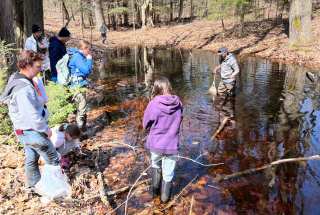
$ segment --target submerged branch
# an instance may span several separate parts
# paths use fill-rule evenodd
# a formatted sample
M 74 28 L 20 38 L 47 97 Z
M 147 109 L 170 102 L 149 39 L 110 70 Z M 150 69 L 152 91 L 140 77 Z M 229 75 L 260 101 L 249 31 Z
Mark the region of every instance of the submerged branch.
M 219 127 L 216 132 L 212 135 L 211 140 L 214 140 L 217 135 L 222 131 L 228 121 L 229 121 L 230 117 L 225 117 Z
M 267 169 L 280 164 L 292 162 L 297 162 L 313 160 L 320 160 L 320 155 L 313 155 L 315 156 L 305 157 L 292 158 L 282 159 L 278 160 L 262 166 L 261 167 L 253 168 L 238 172 L 228 175 L 223 176 L 219 176 L 214 179 L 216 182 L 220 182 L 226 180 L 250 174 Z

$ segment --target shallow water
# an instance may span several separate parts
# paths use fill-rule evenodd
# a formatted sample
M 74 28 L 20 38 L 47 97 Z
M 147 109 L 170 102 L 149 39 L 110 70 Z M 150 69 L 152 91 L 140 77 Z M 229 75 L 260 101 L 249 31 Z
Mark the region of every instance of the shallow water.
M 184 117 L 181 135 L 181 154 L 192 158 L 204 163 L 216 163 L 223 162 L 225 165 L 214 168 L 205 168 L 188 161 L 179 160 L 175 180 L 175 193 L 179 192 L 197 173 L 200 179 L 206 181 L 203 189 L 190 189 L 189 194 L 194 196 L 197 203 L 194 212 L 200 214 L 207 212 L 211 214 L 222 212 L 236 214 L 320 214 L 320 165 L 319 161 L 310 161 L 306 163 L 296 163 L 284 164 L 264 172 L 249 175 L 218 183 L 213 182 L 213 178 L 221 174 L 228 174 L 263 165 L 279 159 L 314 155 L 320 153 L 320 89 L 319 82 L 313 82 L 306 76 L 314 75 L 317 79 L 318 73 L 298 66 L 273 63 L 267 60 L 250 57 L 240 60 L 241 68 L 241 73 L 237 80 L 236 98 L 218 98 L 213 102 L 212 98 L 207 93 L 213 78 L 211 72 L 218 63 L 218 57 L 210 52 L 197 50 L 157 49 L 138 48 L 107 51 L 105 62 L 100 63 L 98 72 L 93 75 L 95 79 L 107 79 L 111 77 L 126 77 L 139 85 L 143 83 L 149 86 L 156 77 L 162 75 L 168 77 L 172 83 L 176 94 L 180 96 L 184 105 Z M 209 140 L 225 116 L 231 118 L 223 130 L 214 141 Z M 216 85 L 220 82 L 217 76 Z

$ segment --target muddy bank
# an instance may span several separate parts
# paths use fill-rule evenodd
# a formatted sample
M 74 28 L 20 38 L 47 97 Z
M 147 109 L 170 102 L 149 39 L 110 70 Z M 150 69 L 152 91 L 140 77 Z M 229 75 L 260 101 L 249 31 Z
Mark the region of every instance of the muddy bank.
M 102 47 L 117 48 L 138 45 L 142 45 L 150 47 L 172 47 L 190 49 L 198 49 L 209 50 L 215 52 L 222 46 L 228 47 L 231 51 L 243 56 L 249 55 L 256 56 L 283 63 L 293 63 L 315 69 L 320 69 L 320 16 L 315 16 L 312 21 L 314 41 L 311 46 L 301 48 L 300 50 L 288 49 L 288 29 L 287 25 L 278 21 L 274 20 L 254 21 L 246 23 L 243 37 L 239 39 L 237 31 L 238 26 L 234 26 L 231 21 L 226 21 L 225 25 L 227 30 L 223 32 L 220 22 L 212 21 L 195 21 L 185 24 L 179 24 L 168 26 L 163 26 L 145 30 L 139 29 L 135 31 L 125 29 L 122 31 L 110 31 L 108 35 L 108 44 L 104 46 L 99 39 L 99 34 L 93 30 L 92 39 L 93 43 Z M 73 38 L 84 38 L 91 41 L 90 30 L 86 29 L 84 35 L 82 35 L 79 23 L 71 22 L 69 27 L 73 34 Z M 45 22 L 45 27 L 47 30 L 57 32 L 61 26 L 59 18 L 46 17 Z

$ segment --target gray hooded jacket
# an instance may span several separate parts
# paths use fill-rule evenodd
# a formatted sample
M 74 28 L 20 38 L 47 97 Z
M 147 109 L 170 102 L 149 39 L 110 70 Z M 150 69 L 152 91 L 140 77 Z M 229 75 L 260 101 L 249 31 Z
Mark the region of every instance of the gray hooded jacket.
M 44 108 L 43 104 L 39 101 L 36 89 L 34 87 L 32 81 L 28 79 L 23 75 L 19 73 L 15 73 L 10 77 L 7 85 L 3 93 L 0 98 L 0 101 L 8 105 L 9 113 L 10 118 L 13 124 L 15 130 L 21 129 L 22 130 L 27 130 L 31 129 L 36 131 L 41 132 L 47 133 L 49 129 L 48 125 L 46 121 L 44 112 Z
M 232 76 L 231 75 L 236 72 L 239 72 L 239 67 L 236 59 L 232 53 L 228 54 L 224 61 L 221 64 L 221 77 L 223 82 L 226 83 L 231 83 L 235 81 L 235 79 L 230 77 Z

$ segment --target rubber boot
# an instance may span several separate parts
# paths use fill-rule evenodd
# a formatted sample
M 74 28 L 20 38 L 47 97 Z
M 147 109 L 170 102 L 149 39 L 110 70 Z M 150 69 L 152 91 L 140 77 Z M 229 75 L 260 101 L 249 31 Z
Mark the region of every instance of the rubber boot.
M 159 196 L 160 194 L 161 178 L 162 178 L 161 169 L 159 168 L 152 168 L 152 185 L 153 197 Z
M 161 189 L 161 202 L 163 203 L 167 203 L 169 201 L 171 193 L 172 182 L 165 182 L 163 179 Z

